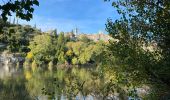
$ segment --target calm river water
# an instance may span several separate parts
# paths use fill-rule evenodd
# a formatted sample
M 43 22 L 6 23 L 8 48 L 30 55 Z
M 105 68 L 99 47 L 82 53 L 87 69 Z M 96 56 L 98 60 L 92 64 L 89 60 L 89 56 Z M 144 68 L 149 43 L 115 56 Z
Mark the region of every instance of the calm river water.
M 79 68 L 75 67 L 71 68 L 57 68 L 52 70 L 54 71 L 51 71 L 45 68 L 30 67 L 24 68 L 20 66 L 21 67 L 17 67 L 14 65 L 2 65 L 1 63 L 0 68 L 0 100 L 53 100 L 98 100 L 114 98 L 109 94 L 112 94 L 111 88 L 111 84 L 105 80 L 101 74 L 99 76 L 99 72 L 97 68 L 89 66 L 90 67 L 83 67 Z

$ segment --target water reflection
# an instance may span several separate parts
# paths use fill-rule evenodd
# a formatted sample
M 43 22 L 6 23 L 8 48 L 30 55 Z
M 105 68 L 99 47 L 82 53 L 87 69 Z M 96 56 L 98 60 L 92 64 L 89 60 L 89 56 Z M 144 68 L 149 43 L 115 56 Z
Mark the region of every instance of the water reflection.
M 19 69 L 15 64 L 11 64 L 7 65 L 2 63 L 0 63 L 0 79 L 3 79 L 7 77 L 11 77 L 19 74 L 20 71 L 21 73 L 21 69 Z
M 25 84 L 26 81 L 23 75 L 22 76 L 22 71 L 17 69 L 14 65 L 7 65 L 9 66 L 1 64 L 0 69 L 0 100 L 30 100 L 32 99 L 27 90 Z
M 0 67 L 0 78 L 1 76 L 0 83 L 0 100 L 24 100 L 41 99 L 39 100 L 56 99 L 61 100 L 70 99 L 68 100 L 75 99 L 80 100 L 84 99 L 93 100 L 97 99 L 98 100 L 103 99 L 109 97 L 110 94 L 113 94 L 112 86 L 111 82 L 107 81 L 103 78 L 99 77 L 97 69 L 92 67 L 90 68 L 75 68 L 77 67 L 69 68 L 59 68 L 54 71 L 49 71 L 46 69 L 37 68 L 33 70 L 32 71 L 31 67 L 26 69 L 18 69 L 13 64 L 13 67 L 7 67 L 10 69 L 6 70 L 6 66 Z

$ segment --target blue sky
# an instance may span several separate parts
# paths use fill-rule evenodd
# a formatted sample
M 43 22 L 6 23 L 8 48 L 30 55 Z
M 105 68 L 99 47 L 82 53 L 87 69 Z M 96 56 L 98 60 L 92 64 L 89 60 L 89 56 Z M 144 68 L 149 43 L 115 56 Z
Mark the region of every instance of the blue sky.
M 35 8 L 34 17 L 30 22 L 22 21 L 19 22 L 21 23 L 34 25 L 35 23 L 39 29 L 40 27 L 43 31 L 57 28 L 60 31 L 72 31 L 70 30 L 76 27 L 79 29 L 79 32 L 88 33 L 96 33 L 100 31 L 105 31 L 105 23 L 107 22 L 107 18 L 112 18 L 113 20 L 119 17 L 117 13 L 111 5 L 111 2 L 104 2 L 104 0 L 39 0 L 40 4 L 40 6 Z

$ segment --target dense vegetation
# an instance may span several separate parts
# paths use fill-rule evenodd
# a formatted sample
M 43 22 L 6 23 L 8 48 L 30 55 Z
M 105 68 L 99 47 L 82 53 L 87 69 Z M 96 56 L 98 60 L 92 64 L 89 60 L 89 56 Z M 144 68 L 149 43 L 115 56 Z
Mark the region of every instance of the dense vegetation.
M 63 33 L 61 33 L 57 36 L 52 36 L 48 34 L 44 34 L 35 36 L 33 39 L 33 41 L 31 41 L 29 47 L 31 51 L 28 53 L 27 58 L 29 60 L 34 61 L 34 59 L 36 63 L 40 65 L 43 63 L 48 63 L 50 62 L 56 64 L 84 64 L 91 63 L 95 62 L 97 58 L 95 58 L 103 52 L 98 50 L 102 48 L 103 48 L 104 42 L 103 42 L 96 43 L 92 41 L 86 42 L 88 41 L 76 40 L 73 41 L 67 37 L 65 37 Z
M 1 20 L 1 24 L 2 26 L 0 32 L 0 43 L 2 43 L 6 45 L 7 46 L 6 49 L 7 49 L 11 52 L 16 53 L 14 52 L 26 53 L 30 50 L 29 49 L 27 46 L 29 45 L 29 41 L 32 39 L 35 34 L 39 34 L 40 32 L 38 29 L 34 28 L 30 27 L 32 26 L 26 25 L 24 26 L 13 23 L 15 24 L 11 24 L 7 22 L 6 24 L 3 20 L 2 20 L 0 19 Z
M 0 42 L 6 45 L 5 51 L 6 50 L 7 50 L 12 53 L 20 53 L 25 55 L 26 57 L 26 61 L 27 63 L 31 63 L 33 62 L 39 65 L 51 63 L 52 64 L 69 64 L 78 65 L 91 63 L 91 64 L 96 62 L 99 57 L 98 57 L 104 50 L 104 45 L 106 45 L 106 43 L 101 41 L 95 42 L 89 39 L 85 36 L 83 36 L 79 38 L 71 38 L 69 35 L 62 32 L 58 34 L 54 32 L 51 33 L 53 34 L 48 33 L 44 33 L 34 27 L 32 27 L 28 25 L 24 26 L 15 24 L 9 24 L 9 26 L 4 26 L 2 29 L 0 36 Z
M 170 45 L 170 31 L 168 26 L 170 25 L 170 15 L 169 11 L 170 7 L 169 8 L 170 1 L 166 0 L 139 0 L 141 1 L 135 0 L 117 0 L 112 3 L 113 6 L 118 12 L 122 17 L 113 22 L 110 18 L 107 24 L 106 29 L 112 37 L 119 40 L 118 42 L 113 42 L 111 41 L 108 47 L 108 51 L 106 55 L 107 60 L 105 61 L 110 70 L 115 73 L 118 80 L 118 85 L 122 84 L 122 87 L 134 87 L 149 86 L 151 93 L 147 99 L 168 99 L 167 95 L 169 95 L 170 91 L 170 52 L 169 43 Z M 123 90 L 126 91 L 126 89 Z
M 108 43 L 101 41 L 95 42 L 90 40 L 86 37 L 79 38 L 73 39 L 63 33 L 57 34 L 56 33 L 52 34 L 43 33 L 35 28 L 29 27 L 28 26 L 14 25 L 0 21 L 3 28 L 0 29 L 0 41 L 7 45 L 7 50 L 13 53 L 19 52 L 26 54 L 26 63 L 32 63 L 32 66 L 41 66 L 48 63 L 50 67 L 54 64 L 77 65 L 81 65 L 91 63 L 97 63 L 99 70 L 98 72 L 100 77 L 104 77 L 108 76 L 107 81 L 109 81 L 116 90 L 111 92 L 121 93 L 118 95 L 123 97 L 130 96 L 137 98 L 139 97 L 146 100 L 151 99 L 160 100 L 165 99 L 169 99 L 170 87 L 170 32 L 169 28 L 170 22 L 170 1 L 166 0 L 139 0 L 115 0 L 112 4 L 115 9 L 117 10 L 121 17 L 115 21 L 109 19 L 106 25 L 106 29 L 110 35 L 118 41 L 114 41 L 110 40 Z M 145 95 L 139 96 L 137 92 L 137 88 L 144 88 L 148 86 L 148 90 Z M 104 0 L 109 1 L 111 0 Z

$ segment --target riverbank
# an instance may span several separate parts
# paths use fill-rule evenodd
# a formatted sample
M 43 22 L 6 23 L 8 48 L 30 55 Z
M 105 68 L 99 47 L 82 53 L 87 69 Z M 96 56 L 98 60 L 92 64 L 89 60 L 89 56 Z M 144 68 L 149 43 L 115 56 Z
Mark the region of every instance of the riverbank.
M 25 60 L 25 58 L 22 54 L 18 53 L 10 53 L 7 51 L 3 51 L 5 52 L 1 52 L 0 55 L 0 63 L 6 64 L 17 63 L 21 63 L 22 64 Z

